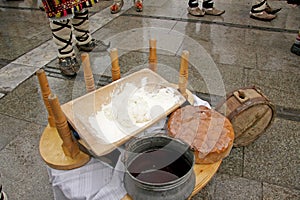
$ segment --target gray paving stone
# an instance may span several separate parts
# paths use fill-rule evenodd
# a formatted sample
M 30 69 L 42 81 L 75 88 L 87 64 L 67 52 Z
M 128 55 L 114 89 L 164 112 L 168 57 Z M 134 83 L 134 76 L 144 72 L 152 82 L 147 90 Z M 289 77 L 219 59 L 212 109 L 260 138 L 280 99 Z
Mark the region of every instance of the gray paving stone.
M 300 199 L 300 190 L 292 189 L 274 185 L 266 183 L 263 183 L 263 200 L 296 200 Z
M 217 66 L 220 71 L 224 85 L 226 93 L 228 93 L 238 89 L 250 85 L 246 85 L 246 77 L 244 69 L 239 66 L 235 65 L 231 65 L 217 64 Z
M 266 70 L 273 72 L 277 71 L 278 73 L 285 72 L 293 72 L 299 74 L 299 65 L 300 63 L 298 57 L 290 52 L 290 47 L 294 42 L 297 35 L 293 33 L 271 32 L 251 29 L 245 32 L 245 39 L 247 43 L 251 48 L 251 52 L 255 53 L 257 61 L 257 64 L 253 66 L 255 69 Z M 270 44 L 272 44 L 272 48 L 270 48 Z M 247 49 L 249 50 L 249 46 Z
M 93 6 L 93 7 L 89 9 L 89 12 L 92 16 L 94 12 L 95 13 L 96 13 L 100 10 L 102 10 L 108 7 L 112 4 L 112 1 L 110 0 L 106 0 L 99 2 Z
M 94 8 L 95 16 L 91 21 L 94 38 L 109 41 L 117 38 L 111 47 L 127 50 L 120 56 L 121 72 L 125 75 L 147 65 L 148 40 L 156 32 L 147 30 L 144 35 L 138 35 L 133 29 L 140 30 L 142 26 L 159 28 L 164 27 L 167 33 L 174 35 L 171 41 L 161 37 L 165 41 L 158 40 L 159 50 L 159 72 L 171 81 L 176 83 L 176 73 L 165 74 L 179 67 L 181 50 L 189 50 L 191 54 L 190 86 L 206 93 L 219 94 L 239 86 L 246 86 L 254 83 L 261 87 L 263 92 L 278 105 L 299 109 L 299 57 L 290 52 L 290 47 L 295 40 L 300 21 L 299 8 L 293 8 L 284 1 L 270 1 L 271 5 L 284 7 L 273 22 L 262 22 L 248 18 L 251 5 L 250 0 L 218 0 L 215 5 L 227 11 L 222 17 L 207 16 L 200 18 L 189 16 L 186 9 L 187 1 L 146 0 L 144 12 L 138 14 L 132 8 L 126 12 L 132 5 L 132 1 L 127 0 L 122 13 L 112 16 L 107 8 L 104 13 L 96 13 L 98 8 Z M 299 123 L 276 118 L 274 125 L 256 141 L 244 148 L 234 148 L 231 153 L 223 162 L 218 172 L 210 182 L 192 200 L 209 199 L 299 199 Z M 40 93 L 36 77 L 31 77 L 7 94 L 0 92 L 0 127 L 5 131 L 0 142 L 0 167 L 4 183 L 4 188 L 11 199 L 53 199 L 44 164 L 38 154 L 38 139 L 47 121 L 47 114 Z M 2 59 L 13 60 L 26 53 L 26 54 L 13 62 L 17 64 L 40 67 L 52 60 L 49 66 L 54 66 L 54 71 L 48 72 L 50 86 L 63 103 L 85 94 L 82 69 L 76 79 L 68 80 L 61 76 L 55 65 L 55 52 L 52 43 L 47 42 L 35 51 L 25 53 L 51 37 L 47 20 L 43 21 L 46 16 L 42 12 L 26 10 L 7 13 L 5 8 L 1 8 L 0 19 L 0 47 Z M 108 54 L 91 53 L 97 83 L 108 83 L 110 71 Z M 21 2 L 0 1 L 0 4 L 22 6 L 31 1 L 26 0 Z M 212 90 L 210 82 L 216 86 L 225 88 Z M 28 28 L 30 19 L 38 19 Z M 163 50 L 171 49 L 172 54 L 167 54 Z M 112 0 L 105 2 L 104 7 L 111 4 Z M 125 43 L 121 40 L 125 33 Z M 141 42 L 135 41 L 137 35 Z M 99 77 L 103 71 L 105 76 Z
M 243 169 L 244 165 L 243 156 L 243 147 L 241 147 L 237 148 L 233 147 L 229 155 L 224 159 L 223 160 L 219 169 L 218 168 L 218 173 L 242 177 L 243 175 Z
M 31 76 L 38 68 L 26 66 L 27 65 L 12 64 L 10 64 L 0 69 L 0 92 L 2 93 L 6 93 L 10 92 L 20 84 Z
M 157 17 L 165 17 L 166 15 L 169 17 L 177 18 L 183 16 L 181 15 L 186 14 L 186 9 L 187 8 L 183 7 L 183 3 L 169 4 L 171 3 L 165 0 L 157 4 L 152 1 L 150 1 L 146 4 L 144 6 L 143 12 L 136 13 L 135 8 L 133 8 L 129 9 L 126 13 L 127 14 L 131 14 L 143 16 L 149 16 L 153 15 Z M 184 4 L 187 5 L 187 3 Z
M 5 66 L 11 62 L 11 60 L 1 59 L 0 60 L 0 69 Z
M 258 86 L 265 95 L 275 104 L 284 107 L 299 109 L 300 107 L 300 101 L 299 97 L 300 91 L 299 85 L 300 85 L 299 73 L 281 71 L 259 70 L 254 69 L 252 70 L 245 70 L 247 79 L 246 82 L 247 85 L 254 85 Z
M 2 134 L 7 135 L 14 135 L 15 137 L 10 139 L 9 143 L 0 152 L 1 182 L 4 190 L 8 196 L 9 199 L 53 199 L 53 196 L 51 187 L 47 173 L 45 164 L 42 160 L 39 154 L 39 140 L 44 127 L 34 124 L 10 118 L 10 119 L 5 121 L 11 121 L 9 128 L 6 124 L 6 128 L 2 130 Z
M 212 178 L 205 187 L 204 187 L 195 195 L 190 199 L 193 200 L 213 200 L 216 183 L 216 177 L 218 175 L 213 176 Z
M 40 88 L 37 77 L 33 76 L 13 91 L 0 100 L 2 106 L 0 108 L 0 113 L 29 121 L 42 124 L 47 124 L 47 118 L 48 114 L 41 96 L 40 92 Z M 83 79 L 83 76 L 79 76 L 74 80 L 67 80 L 48 77 L 49 85 L 53 93 L 57 95 L 59 100 L 61 104 L 63 104 L 82 95 L 86 93 L 85 86 Z
M 299 182 L 300 172 L 299 167 L 300 163 L 299 150 L 300 143 L 299 136 L 300 127 L 299 123 L 276 118 L 275 121 L 268 130 L 255 141 L 245 148 L 244 155 L 244 170 L 243 177 L 251 179 L 266 182 L 286 187 L 299 188 L 300 186 Z
M 224 175 L 225 174 L 219 174 L 221 175 L 216 176 L 215 183 L 215 189 L 214 194 L 212 199 L 217 200 L 231 199 L 238 200 L 246 200 L 250 199 L 253 200 L 258 200 L 262 199 L 262 184 L 259 182 L 240 177 Z
M 142 27 L 162 27 L 166 29 L 169 29 L 175 25 L 176 21 L 162 21 L 158 19 L 150 19 L 138 17 L 136 17 L 120 16 L 105 26 L 104 27 L 104 28 L 108 28 L 115 31 L 119 33 L 121 33 L 125 31 L 136 29 Z
M 4 30 L 6 31 L 1 31 L 0 46 L 1 53 L 0 58 L 5 59 L 13 60 L 17 58 L 27 52 L 43 43 L 51 38 L 51 33 L 48 20 L 46 17 L 45 13 L 38 10 L 26 10 L 16 9 L 9 15 L 7 15 L 6 12 L 0 12 L 0 18 L 2 19 L 0 23 L 0 30 Z
M 23 128 L 27 123 L 24 121 L 20 120 L 4 115 L 0 114 L 0 123 L 1 131 L 0 150 L 4 149 L 6 145 L 10 143 L 10 141 L 14 139 L 17 136 L 21 134 L 22 134 Z M 17 127 L 16 125 L 17 123 Z

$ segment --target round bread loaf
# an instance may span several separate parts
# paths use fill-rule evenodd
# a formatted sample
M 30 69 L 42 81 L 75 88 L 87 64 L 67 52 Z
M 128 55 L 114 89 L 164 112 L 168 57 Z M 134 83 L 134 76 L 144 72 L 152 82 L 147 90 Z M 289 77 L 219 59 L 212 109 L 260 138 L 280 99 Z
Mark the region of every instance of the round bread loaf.
M 208 108 L 204 106 L 191 106 L 189 105 L 178 109 L 172 113 L 168 121 L 168 134 L 172 137 L 178 138 L 187 143 L 188 143 L 195 153 L 195 162 L 198 164 L 207 164 L 216 162 L 226 157 L 230 152 L 233 145 L 234 135 L 233 128 L 231 122 L 227 118 L 216 111 Z

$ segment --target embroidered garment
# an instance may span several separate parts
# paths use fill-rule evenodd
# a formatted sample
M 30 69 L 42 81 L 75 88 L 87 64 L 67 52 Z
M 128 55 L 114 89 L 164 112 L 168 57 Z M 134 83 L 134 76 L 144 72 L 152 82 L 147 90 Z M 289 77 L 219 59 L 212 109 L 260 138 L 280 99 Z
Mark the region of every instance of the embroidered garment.
M 70 18 L 74 16 L 74 12 L 79 12 L 83 10 L 85 8 L 92 7 L 96 2 L 97 4 L 98 0 L 42 0 L 47 16 L 52 19 L 69 18 L 68 16 L 70 16 Z

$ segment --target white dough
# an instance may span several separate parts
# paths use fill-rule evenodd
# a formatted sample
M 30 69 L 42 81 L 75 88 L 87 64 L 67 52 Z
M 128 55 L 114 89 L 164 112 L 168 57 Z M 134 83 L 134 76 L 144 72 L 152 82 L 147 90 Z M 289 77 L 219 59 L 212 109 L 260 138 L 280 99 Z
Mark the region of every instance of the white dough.
M 173 88 L 162 87 L 153 91 L 148 91 L 143 87 L 134 90 L 134 92 L 128 92 L 125 87 L 124 91 L 127 96 L 125 99 L 123 93 L 118 94 L 123 97 L 118 103 L 114 103 L 110 102 L 110 104 L 102 105 L 101 110 L 96 113 L 95 116 L 90 117 L 90 122 L 92 126 L 96 131 L 96 135 L 102 139 L 109 143 L 114 143 L 135 132 L 155 119 L 163 114 L 170 109 L 179 102 L 180 98 L 175 92 Z

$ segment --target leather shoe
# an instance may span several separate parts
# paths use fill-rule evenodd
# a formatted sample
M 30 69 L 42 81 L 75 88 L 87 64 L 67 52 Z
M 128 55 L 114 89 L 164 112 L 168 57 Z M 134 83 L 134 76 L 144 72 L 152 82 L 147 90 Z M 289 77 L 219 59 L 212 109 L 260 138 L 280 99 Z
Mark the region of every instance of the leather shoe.
M 225 13 L 225 10 L 220 10 L 214 7 L 213 8 L 207 9 L 204 8 L 205 12 L 205 14 L 209 15 L 218 16 L 223 15 L 221 14 Z
M 191 15 L 199 17 L 203 17 L 205 14 L 205 12 L 202 8 L 202 10 L 198 7 L 193 8 L 189 7 L 186 9 L 188 9 L 188 13 Z
M 269 15 L 266 11 L 262 11 L 264 12 L 254 13 L 250 12 L 250 16 L 251 18 L 263 21 L 270 21 L 276 18 L 276 15 L 270 14 Z

